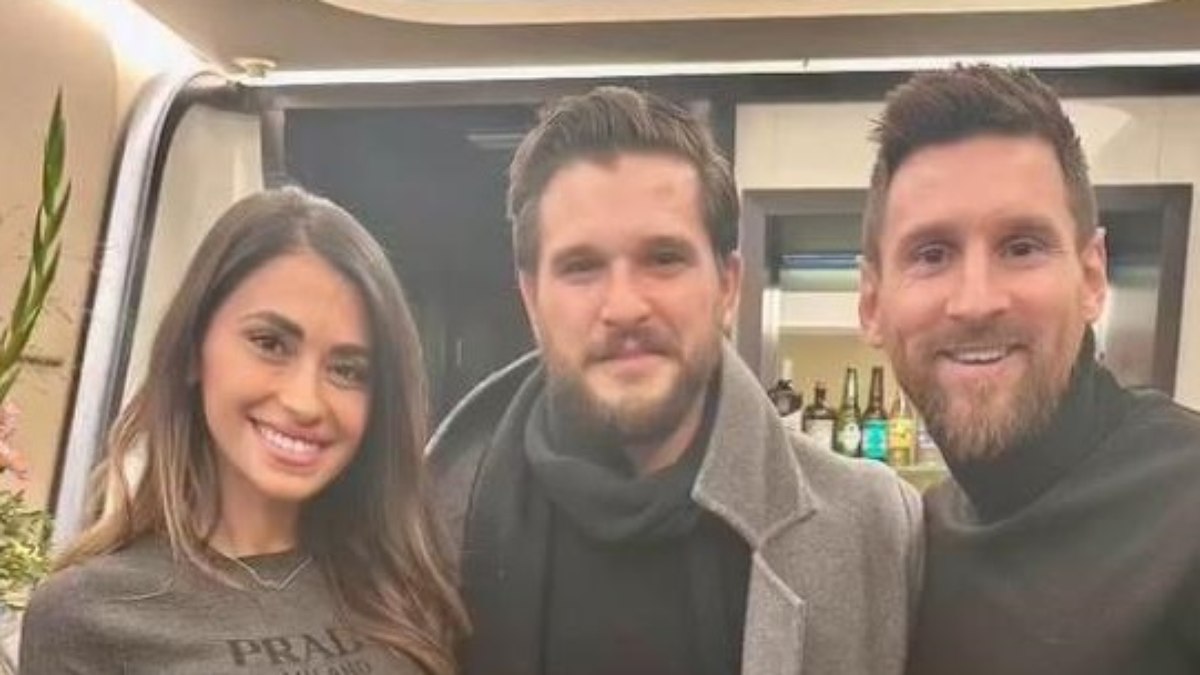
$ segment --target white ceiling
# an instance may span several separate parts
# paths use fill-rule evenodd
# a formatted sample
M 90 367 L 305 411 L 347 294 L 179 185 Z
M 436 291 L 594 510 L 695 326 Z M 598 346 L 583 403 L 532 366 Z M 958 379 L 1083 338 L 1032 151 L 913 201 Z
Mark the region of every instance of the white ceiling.
M 235 57 L 269 57 L 283 69 L 503 66 L 786 60 L 856 57 L 1200 50 L 1200 1 L 1166 0 L 1115 7 L 1063 10 L 1061 6 L 1082 1 L 1036 2 L 1022 0 L 956 0 L 980 8 L 1009 4 L 1005 11 L 958 13 L 906 13 L 930 3 L 910 0 L 903 15 L 815 16 L 701 19 L 695 11 L 682 20 L 586 20 L 528 25 L 452 25 L 429 23 L 435 17 L 423 16 L 421 21 L 377 17 L 332 5 L 362 0 L 134 0 L 212 60 L 231 69 Z M 636 15 L 635 7 L 657 4 L 643 0 L 420 0 L 426 5 L 452 5 L 561 4 L 623 6 Z M 697 6 L 754 5 L 757 0 L 689 0 Z M 1027 11 L 1019 5 L 1060 6 L 1051 11 Z M 762 6 L 788 2 L 805 6 L 806 0 L 768 0 Z M 860 4 L 897 6 L 901 3 L 863 0 Z M 482 14 L 472 23 L 488 23 Z M 1093 0 L 1089 4 L 1112 4 Z

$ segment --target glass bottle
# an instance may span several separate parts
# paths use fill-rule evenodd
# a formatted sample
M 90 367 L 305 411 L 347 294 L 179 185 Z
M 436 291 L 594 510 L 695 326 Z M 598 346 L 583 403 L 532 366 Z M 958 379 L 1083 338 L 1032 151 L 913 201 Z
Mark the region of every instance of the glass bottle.
M 868 400 L 868 405 L 862 416 L 862 455 L 866 458 L 884 462 L 888 462 L 888 447 L 887 443 L 888 427 L 888 417 L 883 405 L 884 401 L 883 382 L 883 367 L 876 366 L 872 368 Z
M 859 456 L 862 438 L 861 427 L 861 413 L 858 403 L 858 381 L 856 367 L 847 367 L 842 392 L 842 398 L 835 422 L 834 437 L 834 450 L 840 454 L 851 457 Z

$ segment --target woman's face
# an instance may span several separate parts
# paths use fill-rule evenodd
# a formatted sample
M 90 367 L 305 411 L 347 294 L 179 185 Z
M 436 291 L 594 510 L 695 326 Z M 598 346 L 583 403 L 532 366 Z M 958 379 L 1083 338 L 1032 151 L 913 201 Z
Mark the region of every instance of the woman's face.
M 215 447 L 223 504 L 235 513 L 244 509 L 296 507 L 321 491 L 348 465 L 358 451 L 367 422 L 370 396 L 370 347 L 364 305 L 356 288 L 330 265 L 312 252 L 301 251 L 274 258 L 244 279 L 215 312 L 201 346 L 200 381 L 205 419 Z

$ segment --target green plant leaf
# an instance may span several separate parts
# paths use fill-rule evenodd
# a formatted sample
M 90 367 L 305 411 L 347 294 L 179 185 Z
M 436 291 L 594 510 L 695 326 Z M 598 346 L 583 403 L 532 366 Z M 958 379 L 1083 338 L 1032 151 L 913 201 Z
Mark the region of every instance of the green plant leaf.
M 57 239 L 70 202 L 72 188 L 72 184 L 68 182 L 58 203 L 55 205 L 54 210 L 47 215 L 48 223 L 46 230 L 50 239 Z
M 41 510 L 30 508 L 25 502 L 23 494 L 0 489 L 0 600 L 11 609 L 21 609 L 31 586 L 46 574 L 49 568 L 49 546 L 52 522 L 48 515 Z
M 4 401 L 20 371 L 20 359 L 29 343 L 35 327 L 43 312 L 50 288 L 56 276 L 61 253 L 59 238 L 71 196 L 71 185 L 68 180 L 64 186 L 63 176 L 65 161 L 66 126 L 63 114 L 62 90 L 56 95 L 47 135 L 43 148 L 42 169 L 42 195 L 36 214 L 28 264 L 6 328 L 0 334 L 0 404 Z M 0 533 L 0 548 L 4 536 Z M 5 594 L 0 587 L 0 598 Z
M 0 401 L 4 400 L 14 384 L 20 369 L 19 364 L 14 364 L 0 373 Z
M 30 257 L 8 324 L 0 334 L 0 404 L 11 391 L 21 370 L 21 358 L 45 306 L 49 290 L 57 272 L 61 251 L 58 239 L 70 196 L 70 183 L 60 195 L 65 154 L 65 124 L 62 113 L 62 93 L 58 91 L 43 152 L 42 173 L 42 197 L 35 218 Z M 0 603 L 12 609 L 21 609 L 31 587 L 48 572 L 51 522 L 46 513 L 26 506 L 22 494 L 0 489 Z
M 23 315 L 28 311 L 27 308 L 29 302 L 33 281 L 31 273 L 28 273 L 23 281 L 14 305 L 13 314 L 9 324 L 10 330 L 13 325 L 20 320 Z
M 43 308 L 44 294 L 43 289 L 43 296 L 39 297 L 39 301 L 34 303 L 26 317 L 24 317 L 24 323 L 20 328 L 22 329 L 17 334 L 21 342 L 20 347 L 22 353 L 32 334 L 38 318 L 41 314 Z
M 57 195 L 58 188 L 61 183 L 65 154 L 65 124 L 62 113 L 62 94 L 60 90 L 56 95 L 53 111 L 43 153 L 43 171 L 42 202 L 43 206 L 50 206 Z

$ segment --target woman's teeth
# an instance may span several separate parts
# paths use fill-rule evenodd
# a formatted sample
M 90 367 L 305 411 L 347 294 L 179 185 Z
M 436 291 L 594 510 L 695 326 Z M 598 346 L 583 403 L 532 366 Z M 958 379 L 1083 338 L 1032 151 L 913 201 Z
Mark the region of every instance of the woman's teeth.
M 317 444 L 299 439 L 285 434 L 265 425 L 259 424 L 257 426 L 260 433 L 267 442 L 278 449 L 292 454 L 301 455 L 316 454 L 320 449 Z

